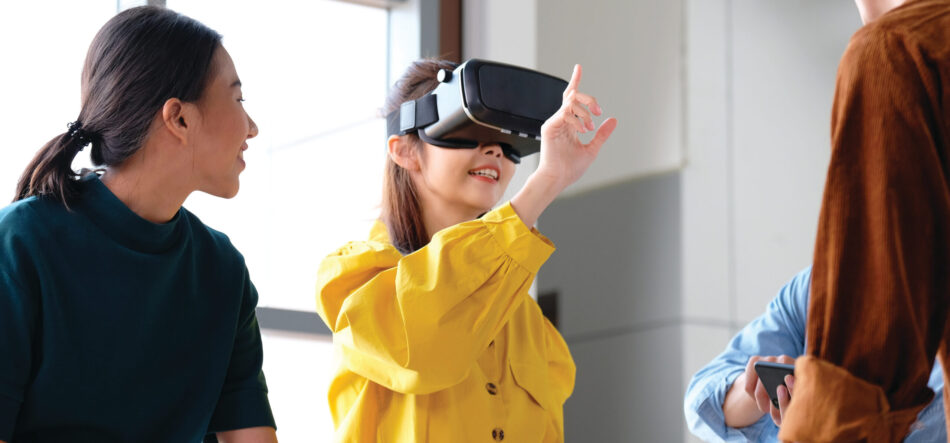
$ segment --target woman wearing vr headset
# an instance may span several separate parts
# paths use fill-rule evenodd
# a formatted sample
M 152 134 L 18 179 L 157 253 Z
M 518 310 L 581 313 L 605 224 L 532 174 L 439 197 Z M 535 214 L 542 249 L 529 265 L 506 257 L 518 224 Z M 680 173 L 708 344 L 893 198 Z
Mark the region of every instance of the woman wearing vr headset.
M 334 345 L 341 362 L 328 393 L 338 441 L 462 441 L 467 439 L 522 442 L 563 440 L 563 404 L 573 390 L 575 366 L 561 335 L 544 317 L 528 291 L 536 272 L 554 250 L 553 244 L 532 227 L 553 198 L 582 175 L 615 128 L 616 119 L 605 120 L 590 143 L 582 144 L 577 134 L 595 130 L 590 116 L 602 114 L 595 98 L 577 91 L 582 72 L 578 65 L 563 93 L 561 107 L 541 127 L 540 164 L 511 202 L 494 209 L 515 171 L 515 163 L 499 144 L 488 141 L 470 149 L 445 148 L 423 142 L 416 133 L 389 136 L 381 218 L 366 241 L 350 242 L 323 260 L 318 273 L 318 312 L 334 333 Z M 387 114 L 437 88 L 439 70 L 452 71 L 456 65 L 443 61 L 425 60 L 414 63 L 390 93 L 385 110 Z
M 220 442 L 277 441 L 262 370 L 262 345 L 255 315 L 257 296 L 242 257 L 225 235 L 209 228 L 181 205 L 194 190 L 230 199 L 237 193 L 247 139 L 257 136 L 258 129 L 245 111 L 237 73 L 218 33 L 194 20 L 164 8 L 140 7 L 121 12 L 103 26 L 89 47 L 82 75 L 81 106 L 77 120 L 40 150 L 18 180 L 16 201 L 0 212 L 0 441 L 59 442 L 196 442 L 215 432 Z M 105 170 L 81 177 L 70 167 L 78 152 L 89 146 L 93 162 Z

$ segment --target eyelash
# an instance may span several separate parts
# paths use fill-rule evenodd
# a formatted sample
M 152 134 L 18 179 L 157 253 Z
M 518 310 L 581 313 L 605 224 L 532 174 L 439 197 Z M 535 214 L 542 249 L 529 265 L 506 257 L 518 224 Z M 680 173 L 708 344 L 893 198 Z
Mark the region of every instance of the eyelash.
M 245 103 L 245 99 L 243 98 L 239 98 L 238 101 L 239 102 L 243 103 L 244 101 Z

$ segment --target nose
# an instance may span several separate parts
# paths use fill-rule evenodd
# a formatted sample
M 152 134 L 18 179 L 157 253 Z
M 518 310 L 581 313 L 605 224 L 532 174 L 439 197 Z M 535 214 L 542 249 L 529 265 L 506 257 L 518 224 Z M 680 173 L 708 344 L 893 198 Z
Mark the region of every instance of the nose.
M 246 113 L 247 117 L 249 126 L 248 135 L 248 139 L 256 137 L 258 135 L 259 131 L 258 127 L 252 118 L 247 114 Z
M 488 156 L 492 156 L 497 158 L 501 158 L 503 154 L 501 147 L 497 144 L 483 144 L 480 148 L 483 154 Z

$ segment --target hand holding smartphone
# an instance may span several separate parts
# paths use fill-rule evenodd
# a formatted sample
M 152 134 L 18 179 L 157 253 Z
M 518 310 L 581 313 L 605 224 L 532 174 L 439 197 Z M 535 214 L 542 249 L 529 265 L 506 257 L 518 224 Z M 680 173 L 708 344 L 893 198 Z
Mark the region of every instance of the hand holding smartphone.
M 745 393 L 749 396 L 757 410 L 769 415 L 777 426 L 781 426 L 783 409 L 788 403 L 794 390 L 793 366 L 795 361 L 793 357 L 786 355 L 778 356 L 751 356 L 748 361 L 743 376 Z M 781 397 L 779 396 L 778 387 L 785 385 L 785 378 L 790 375 L 788 384 L 782 388 Z
M 754 367 L 759 379 L 763 384 L 774 407 L 779 409 L 779 404 L 777 390 L 778 386 L 785 386 L 786 392 L 788 388 L 785 384 L 785 377 L 789 375 L 794 375 L 794 365 L 774 362 L 762 361 L 758 361 L 754 363 Z

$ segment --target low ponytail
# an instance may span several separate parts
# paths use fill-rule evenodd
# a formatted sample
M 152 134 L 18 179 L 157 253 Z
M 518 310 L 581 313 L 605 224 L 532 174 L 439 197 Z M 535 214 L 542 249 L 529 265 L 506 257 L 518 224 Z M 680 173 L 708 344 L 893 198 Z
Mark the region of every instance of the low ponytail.
M 53 138 L 40 149 L 22 173 L 18 181 L 14 201 L 21 200 L 32 196 L 49 195 L 66 205 L 78 194 L 77 183 L 78 174 L 72 169 L 72 163 L 78 153 L 83 150 L 86 145 L 96 142 L 96 137 L 83 129 L 79 121 L 69 124 L 69 131 Z

